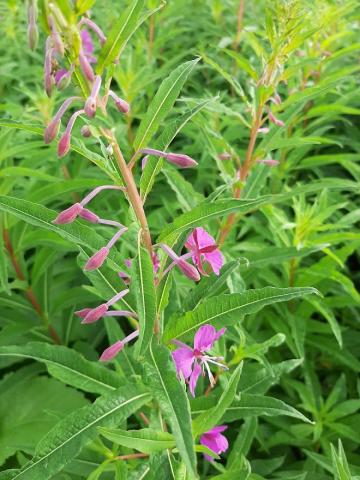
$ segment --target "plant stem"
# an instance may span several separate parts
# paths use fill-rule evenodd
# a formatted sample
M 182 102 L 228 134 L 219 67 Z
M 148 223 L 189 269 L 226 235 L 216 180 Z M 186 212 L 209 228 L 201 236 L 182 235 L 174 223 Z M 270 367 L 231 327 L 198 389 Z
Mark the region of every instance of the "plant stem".
M 245 0 L 240 0 L 239 3 L 237 15 L 237 27 L 236 36 L 234 44 L 234 48 L 236 51 L 240 43 L 240 41 L 242 30 L 243 21 L 245 6 Z
M 254 121 L 251 129 L 249 142 L 244 162 L 240 171 L 240 182 L 245 182 L 246 179 L 250 171 L 252 166 L 253 154 L 257 137 L 258 130 L 261 124 L 262 117 L 263 111 L 263 105 L 259 105 L 258 109 L 255 115 Z M 230 232 L 232 227 L 236 220 L 236 213 L 232 213 L 228 218 L 220 232 L 218 240 L 218 245 L 221 246 L 224 242 Z M 237 186 L 234 192 L 234 199 L 240 199 L 242 188 L 241 186 Z
M 43 321 L 48 330 L 49 334 L 55 343 L 60 344 L 61 342 L 59 337 L 57 333 L 48 320 L 48 319 L 42 309 L 31 286 L 29 284 L 25 290 L 25 294 L 28 299 L 36 312 L 40 317 Z M 4 245 L 9 255 L 12 264 L 16 273 L 18 279 L 22 281 L 26 281 L 25 276 L 17 259 L 11 242 L 8 230 L 4 229 L 3 232 Z
M 148 458 L 149 456 L 149 454 L 141 453 L 132 453 L 134 454 L 123 455 L 115 457 L 114 460 L 127 460 L 141 458 Z
M 137 217 L 142 229 L 142 238 L 145 246 L 152 255 L 152 243 L 149 229 L 141 198 L 137 189 L 135 181 L 131 171 L 128 166 L 124 158 L 114 135 L 111 132 L 111 142 L 113 147 L 114 155 L 116 159 L 127 190 L 128 198 Z

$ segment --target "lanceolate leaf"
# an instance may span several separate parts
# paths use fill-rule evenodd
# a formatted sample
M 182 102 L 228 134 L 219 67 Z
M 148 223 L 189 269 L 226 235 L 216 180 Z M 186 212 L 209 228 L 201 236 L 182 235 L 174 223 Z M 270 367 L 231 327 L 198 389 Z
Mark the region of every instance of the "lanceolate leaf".
M 238 293 L 213 297 L 205 301 L 192 311 L 188 312 L 183 316 L 176 319 L 176 322 L 169 322 L 165 329 L 163 337 L 163 342 L 169 342 L 174 339 L 193 336 L 196 330 L 203 325 L 208 323 L 218 328 L 241 321 L 241 317 L 244 315 L 257 312 L 265 306 L 278 302 L 286 301 L 306 295 L 310 294 L 317 293 L 316 289 L 308 287 L 296 288 L 281 288 L 268 287 L 261 289 L 249 290 L 243 293 Z
M 150 394 L 139 387 L 127 386 L 97 400 L 92 404 L 74 412 L 59 422 L 55 426 L 38 444 L 34 458 L 19 470 L 12 470 L 0 476 L 0 478 L 10 480 L 20 479 L 27 480 L 46 480 L 62 469 L 64 465 L 77 456 L 85 444 L 97 435 L 96 426 L 115 426 L 123 421 L 151 399 Z
M 109 33 L 100 53 L 97 69 L 97 73 L 101 74 L 104 68 L 116 59 L 119 55 L 129 39 L 136 29 L 136 26 L 140 15 L 144 5 L 144 0 L 133 0 L 128 7 L 114 24 Z
M 197 436 L 209 430 L 218 424 L 221 420 L 227 409 L 232 403 L 236 395 L 243 364 L 241 362 L 232 374 L 226 387 L 218 401 L 216 406 L 206 411 L 197 417 L 193 423 L 194 436 Z
M 154 283 L 154 273 L 153 264 L 150 255 L 146 249 L 142 247 L 139 239 L 138 243 L 137 256 L 133 262 L 133 266 L 131 278 L 132 280 L 132 291 L 135 295 L 137 308 L 136 310 L 138 315 L 140 327 L 139 337 L 136 346 L 136 351 L 137 355 L 143 355 L 146 351 L 152 338 L 156 315 L 156 295 Z
M 51 345 L 43 342 L 32 342 L 22 346 L 0 346 L 0 358 L 5 357 L 11 357 L 21 359 L 31 359 L 45 363 L 50 374 L 56 378 L 67 384 L 88 392 L 101 394 L 108 393 L 115 390 L 124 383 L 119 376 L 99 363 L 91 362 L 87 360 L 73 349 L 62 346 Z
M 174 242 L 177 237 L 180 233 L 196 226 L 202 225 L 212 219 L 222 217 L 233 212 L 241 214 L 245 214 L 255 210 L 264 205 L 285 202 L 294 197 L 300 194 L 308 194 L 320 191 L 326 188 L 333 189 L 355 190 L 359 187 L 356 182 L 329 178 L 324 180 L 297 187 L 287 193 L 274 195 L 265 195 L 255 199 L 237 200 L 233 199 L 229 200 L 221 200 L 210 203 L 205 202 L 192 210 L 183 214 L 178 217 L 160 233 L 158 240 L 169 243 Z
M 153 453 L 175 447 L 175 440 L 172 434 L 147 428 L 148 429 L 134 430 L 125 430 L 105 428 L 100 427 L 98 430 L 100 434 L 115 444 L 135 449 L 144 453 Z
M 181 65 L 170 74 L 162 83 L 150 105 L 145 116 L 140 125 L 134 142 L 134 147 L 137 151 L 147 146 L 147 145 L 156 132 L 161 122 L 167 115 L 174 104 L 179 94 L 181 89 L 192 70 L 200 59 L 195 59 Z
M 191 425 L 190 407 L 186 393 L 183 387 L 177 378 L 173 360 L 168 349 L 163 346 L 157 345 L 154 341 L 150 344 L 144 365 L 146 377 L 146 382 L 150 389 L 153 396 L 159 404 L 166 420 L 169 424 L 176 441 L 176 445 L 182 458 L 186 465 L 189 474 L 191 478 L 196 478 L 196 458 L 194 450 L 194 444 Z
M 246 394 L 242 394 L 240 400 L 236 400 L 227 410 L 225 416 L 225 421 L 229 422 L 250 416 L 260 416 L 258 415 L 271 416 L 286 415 L 308 423 L 312 422 L 300 412 L 284 402 L 276 398 L 260 395 Z

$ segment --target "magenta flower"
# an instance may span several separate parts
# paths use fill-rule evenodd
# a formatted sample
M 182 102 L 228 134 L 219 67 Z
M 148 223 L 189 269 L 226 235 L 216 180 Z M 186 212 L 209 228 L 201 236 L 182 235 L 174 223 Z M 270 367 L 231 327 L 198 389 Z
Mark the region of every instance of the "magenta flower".
M 228 441 L 225 436 L 220 434 L 228 428 L 225 424 L 220 426 L 217 426 L 205 433 L 200 437 L 200 443 L 207 447 L 215 453 L 218 454 L 225 452 L 228 448 Z M 213 460 L 211 456 L 204 454 L 205 459 L 209 461 Z
M 218 248 L 214 238 L 210 235 L 201 227 L 196 227 L 188 238 L 185 244 L 186 248 L 192 252 L 192 258 L 194 263 L 197 267 L 201 274 L 206 275 L 203 266 L 203 262 L 209 263 L 214 273 L 218 276 L 224 260 L 222 254 Z
M 222 368 L 226 369 L 228 368 L 217 360 L 223 360 L 223 357 L 209 356 L 207 353 L 213 346 L 215 342 L 225 333 L 226 329 L 222 328 L 217 332 L 215 328 L 211 325 L 204 325 L 196 332 L 194 339 L 194 347 L 192 348 L 179 341 L 175 340 L 173 342 L 181 347 L 175 350 L 172 354 L 175 363 L 178 376 L 185 379 L 189 385 L 190 392 L 194 398 L 195 394 L 195 388 L 200 374 L 205 374 L 204 369 L 206 370 L 212 387 L 214 384 L 214 378 L 209 367 L 209 363 L 214 364 Z

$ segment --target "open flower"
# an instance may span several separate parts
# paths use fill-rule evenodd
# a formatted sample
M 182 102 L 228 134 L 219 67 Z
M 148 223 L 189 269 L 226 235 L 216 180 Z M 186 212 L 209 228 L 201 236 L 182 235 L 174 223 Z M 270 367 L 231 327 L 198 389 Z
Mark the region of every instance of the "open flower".
M 217 426 L 205 433 L 200 437 L 200 443 L 207 447 L 215 453 L 218 454 L 225 452 L 228 448 L 228 441 L 225 436 L 220 434 L 227 429 L 227 425 L 220 425 L 222 426 Z M 211 461 L 213 460 L 211 456 L 204 454 L 205 460 Z
M 223 256 L 218 248 L 214 238 L 210 235 L 202 228 L 200 227 L 194 229 L 194 230 L 188 238 L 185 244 L 186 248 L 193 253 L 192 258 L 194 263 L 197 267 L 201 274 L 206 275 L 203 266 L 203 262 L 208 262 L 216 275 L 218 275 L 223 264 Z
M 196 332 L 194 339 L 194 347 L 192 348 L 181 342 L 174 340 L 173 343 L 177 344 L 180 348 L 176 349 L 172 354 L 176 367 L 178 376 L 183 378 L 188 382 L 191 394 L 195 397 L 195 388 L 199 377 L 202 372 L 203 376 L 205 373 L 204 369 L 206 369 L 211 385 L 214 386 L 214 378 L 209 367 L 209 363 L 214 364 L 227 370 L 226 366 L 218 362 L 218 360 L 222 360 L 224 357 L 209 356 L 207 353 L 213 346 L 215 342 L 225 333 L 226 329 L 222 328 L 217 332 L 213 326 L 209 325 L 204 325 Z

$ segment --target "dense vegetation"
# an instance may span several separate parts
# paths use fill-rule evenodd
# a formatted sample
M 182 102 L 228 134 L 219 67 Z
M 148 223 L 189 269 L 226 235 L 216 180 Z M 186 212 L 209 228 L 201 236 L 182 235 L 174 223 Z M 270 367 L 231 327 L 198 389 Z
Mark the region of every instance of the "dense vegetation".
M 360 479 L 360 399 L 359 186 L 360 182 L 359 3 L 355 0 L 169 0 L 168 5 L 158 0 L 1 0 L 0 227 L 0 292 L 0 450 L 1 480 L 85 479 L 346 480 Z

